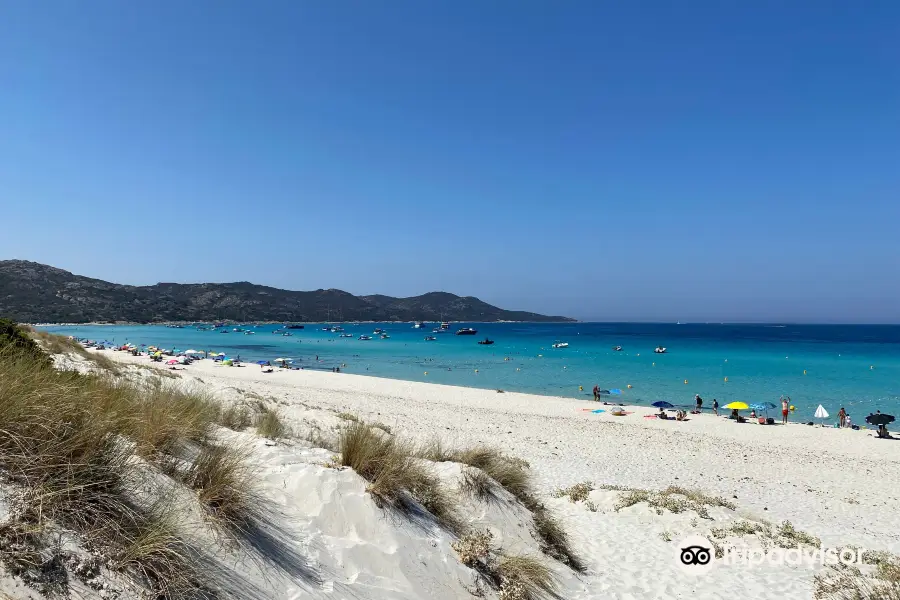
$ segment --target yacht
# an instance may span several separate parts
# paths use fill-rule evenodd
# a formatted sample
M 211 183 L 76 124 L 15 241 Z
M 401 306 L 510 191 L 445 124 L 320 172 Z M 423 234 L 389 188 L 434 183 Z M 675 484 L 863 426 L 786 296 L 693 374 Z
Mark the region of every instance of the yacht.
M 362 340 L 365 341 L 373 339 L 369 336 L 364 334 L 359 336 L 358 340 Z
M 384 331 L 384 330 L 380 328 L 376 328 L 372 334 L 379 335 L 385 332 Z
M 339 336 L 339 337 L 344 338 L 349 338 L 354 337 L 353 334 L 347 333 L 341 333 Z
M 613 350 L 618 352 L 623 350 L 622 346 L 618 346 L 618 345 L 612 348 Z
M 657 347 L 654 351 L 655 353 L 660 354 L 667 353 L 667 348 L 663 347 Z
M 418 329 L 419 329 L 422 327 L 423 323 L 419 321 L 415 321 L 413 327 L 413 328 Z
M 456 335 L 475 335 L 477 334 L 477 330 L 472 328 L 460 328 L 456 333 Z
M 486 339 L 476 342 L 480 345 L 492 345 L 496 342 L 493 341 L 488 338 L 484 338 Z
M 558 349 L 562 348 L 565 348 L 569 347 L 569 343 L 557 341 L 550 347 Z
M 424 337 L 425 341 L 435 341 L 437 340 L 436 336 L 432 335 L 431 335 Z
M 380 333 L 380 338 L 383 339 L 388 339 L 391 337 L 386 333 L 382 333 L 381 335 Z
M 286 328 L 289 329 L 304 329 L 305 326 L 303 325 L 299 325 L 294 324 L 290 325 L 287 325 Z

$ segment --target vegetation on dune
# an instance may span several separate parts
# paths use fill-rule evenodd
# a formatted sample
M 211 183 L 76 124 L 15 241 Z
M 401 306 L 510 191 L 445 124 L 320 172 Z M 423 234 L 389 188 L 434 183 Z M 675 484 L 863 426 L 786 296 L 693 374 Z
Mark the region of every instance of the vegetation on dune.
M 256 429 L 258 434 L 270 439 L 275 440 L 287 437 L 291 434 L 290 428 L 284 421 L 278 411 L 261 405 L 261 411 L 256 418 Z
M 341 464 L 351 468 L 370 483 L 368 491 L 385 503 L 402 510 L 410 510 L 405 494 L 410 495 L 450 530 L 458 531 L 461 527 L 454 499 L 441 483 L 439 479 L 423 461 L 414 456 L 413 448 L 407 443 L 361 422 L 354 422 L 340 432 L 339 447 Z
M 524 555 L 506 555 L 494 546 L 492 533 L 488 530 L 472 531 L 451 544 L 462 563 L 475 570 L 498 591 L 500 600 L 536 600 L 547 597 L 558 597 L 556 590 L 556 581 L 552 572 L 547 565 L 535 557 Z
M 86 375 L 49 368 L 52 362 L 24 329 L 3 321 L 0 350 L 0 476 L 7 492 L 10 518 L 0 526 L 0 563 L 36 589 L 56 593 L 65 584 L 65 563 L 70 557 L 52 539 L 62 531 L 71 531 L 104 565 L 130 578 L 156 598 L 213 598 L 217 582 L 194 548 L 182 537 L 172 518 L 175 486 L 165 483 L 163 472 L 175 474 L 197 490 L 197 499 L 213 522 L 231 526 L 246 522 L 260 510 L 243 454 L 238 451 L 210 444 L 214 426 L 223 421 L 223 412 L 213 399 L 155 379 L 143 386 L 98 373 Z M 39 342 L 68 351 L 67 344 L 51 337 Z M 96 565 L 85 570 L 94 573 Z

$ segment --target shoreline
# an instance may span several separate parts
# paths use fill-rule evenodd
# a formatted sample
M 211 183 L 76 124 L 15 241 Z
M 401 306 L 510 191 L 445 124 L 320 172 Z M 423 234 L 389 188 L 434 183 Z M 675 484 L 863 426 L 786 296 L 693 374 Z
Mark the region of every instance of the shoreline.
M 272 400 L 293 424 L 304 427 L 310 410 L 355 414 L 371 422 L 384 422 L 402 434 L 422 442 L 439 436 L 452 446 L 490 445 L 531 462 L 542 495 L 583 481 L 651 489 L 677 485 L 713 493 L 740 503 L 745 514 L 779 522 L 786 520 L 821 537 L 824 544 L 856 544 L 868 549 L 900 549 L 900 521 L 892 491 L 876 483 L 900 479 L 900 445 L 874 438 L 872 430 L 848 430 L 797 424 L 762 426 L 752 422 L 741 424 L 709 414 L 689 415 L 687 422 L 644 418 L 656 409 L 632 405 L 624 406 L 629 415 L 619 418 L 608 413 L 610 408 L 594 401 L 456 386 L 314 370 L 262 372 L 255 366 L 225 367 L 203 359 L 176 373 L 188 384 L 200 385 L 211 391 L 233 395 L 235 390 Z M 163 368 L 145 358 L 112 351 L 101 352 L 114 360 Z

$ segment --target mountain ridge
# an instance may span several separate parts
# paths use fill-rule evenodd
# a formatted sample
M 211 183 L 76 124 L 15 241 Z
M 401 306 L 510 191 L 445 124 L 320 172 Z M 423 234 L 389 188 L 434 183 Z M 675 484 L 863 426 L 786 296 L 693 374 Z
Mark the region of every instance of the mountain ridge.
M 501 309 L 471 296 L 459 296 L 438 290 L 406 299 L 378 294 L 358 296 L 339 289 L 320 289 L 312 291 L 293 291 L 243 281 L 227 283 L 184 283 L 162 282 L 147 286 L 118 284 L 79 275 L 52 266 L 25 260 L 0 260 L 0 315 L 22 322 L 84 323 L 89 322 L 128 322 L 151 323 L 185 321 L 282 321 L 297 322 L 336 321 L 507 321 L 570 322 L 575 320 L 567 317 Z

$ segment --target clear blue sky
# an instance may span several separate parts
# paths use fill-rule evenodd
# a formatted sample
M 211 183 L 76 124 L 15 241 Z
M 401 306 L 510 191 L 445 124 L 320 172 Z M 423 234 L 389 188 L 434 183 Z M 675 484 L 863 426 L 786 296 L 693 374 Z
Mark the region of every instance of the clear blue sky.
M 298 2 L 51 1 L 4 3 L 0 7 L 0 257 L 37 260 L 86 275 L 126 283 L 248 280 L 291 289 L 340 288 L 356 293 L 416 294 L 438 289 L 480 297 L 497 305 L 604 320 L 761 320 L 900 322 L 900 3 L 887 1 L 619 2 L 482 1 Z

